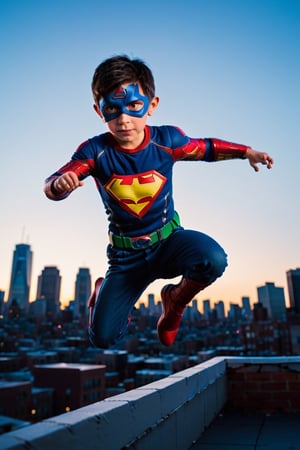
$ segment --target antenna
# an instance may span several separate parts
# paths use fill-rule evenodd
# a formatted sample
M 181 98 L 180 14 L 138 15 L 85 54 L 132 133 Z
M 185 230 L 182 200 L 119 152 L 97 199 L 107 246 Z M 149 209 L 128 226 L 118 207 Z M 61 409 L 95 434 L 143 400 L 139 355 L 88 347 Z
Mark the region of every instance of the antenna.
M 21 243 L 24 243 L 25 233 L 25 227 L 24 224 L 22 228 L 21 239 Z

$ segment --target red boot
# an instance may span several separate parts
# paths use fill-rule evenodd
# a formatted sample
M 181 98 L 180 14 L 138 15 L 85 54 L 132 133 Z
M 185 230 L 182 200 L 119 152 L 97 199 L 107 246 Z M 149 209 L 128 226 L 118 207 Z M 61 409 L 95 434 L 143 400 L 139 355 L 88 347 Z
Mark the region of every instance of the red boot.
M 89 316 L 88 326 L 91 327 L 92 321 L 92 315 L 96 302 L 99 292 L 101 286 L 103 282 L 104 278 L 100 277 L 95 281 L 95 286 L 94 290 L 88 300 Z
M 157 323 L 157 329 L 158 337 L 161 343 L 167 346 L 173 345 L 180 325 L 180 322 L 186 306 L 194 297 L 201 290 L 208 286 L 208 284 L 201 283 L 190 279 L 183 278 L 178 285 L 174 285 L 170 284 L 163 287 L 161 293 L 163 311 Z

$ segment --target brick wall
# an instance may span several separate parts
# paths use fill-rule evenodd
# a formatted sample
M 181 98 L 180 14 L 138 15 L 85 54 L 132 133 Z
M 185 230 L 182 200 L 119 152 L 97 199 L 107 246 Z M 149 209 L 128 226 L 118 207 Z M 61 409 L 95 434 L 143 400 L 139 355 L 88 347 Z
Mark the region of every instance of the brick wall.
M 242 366 L 233 367 L 228 367 L 227 371 L 228 391 L 228 406 L 237 409 L 245 411 L 259 411 L 264 413 L 285 412 L 291 413 L 296 412 L 300 412 L 300 364 L 263 364 L 246 364 Z

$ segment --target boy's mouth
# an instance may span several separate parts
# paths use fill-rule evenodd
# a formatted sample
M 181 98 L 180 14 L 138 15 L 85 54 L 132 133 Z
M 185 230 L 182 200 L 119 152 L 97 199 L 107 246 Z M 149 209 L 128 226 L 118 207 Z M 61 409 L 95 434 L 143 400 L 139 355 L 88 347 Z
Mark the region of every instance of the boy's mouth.
M 134 130 L 130 129 L 121 129 L 116 131 L 119 133 L 122 134 L 129 134 Z

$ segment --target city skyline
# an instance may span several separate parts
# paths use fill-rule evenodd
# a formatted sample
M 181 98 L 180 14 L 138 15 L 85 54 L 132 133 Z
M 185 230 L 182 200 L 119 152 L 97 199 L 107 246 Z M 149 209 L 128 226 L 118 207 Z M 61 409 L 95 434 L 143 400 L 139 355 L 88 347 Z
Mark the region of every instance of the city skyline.
M 1 216 L 0 245 L 0 289 L 8 291 L 13 250 L 16 242 L 22 241 L 31 245 L 35 253 L 32 271 L 33 284 L 44 266 L 57 265 L 62 275 L 61 297 L 67 303 L 74 295 L 75 278 L 78 267 L 89 267 L 93 281 L 106 272 L 107 223 L 101 202 L 91 177 L 64 202 L 50 202 L 43 193 L 44 180 L 69 159 L 79 144 L 88 138 L 104 132 L 106 128 L 94 112 L 90 84 L 95 67 L 105 58 L 119 53 L 142 58 L 153 69 L 160 106 L 149 121 L 150 125 L 172 124 L 180 127 L 191 137 L 214 137 L 249 145 L 258 150 L 268 152 L 275 160 L 273 170 L 267 171 L 263 166 L 256 174 L 246 161 L 239 160 L 214 163 L 184 162 L 174 165 L 174 191 L 175 205 L 184 227 L 203 231 L 217 240 L 228 254 L 228 266 L 223 276 L 199 295 L 199 299 L 209 298 L 213 301 L 238 302 L 242 296 L 249 296 L 253 304 L 257 299 L 256 287 L 270 280 L 283 287 L 287 298 L 286 271 L 300 266 L 299 225 L 300 221 L 298 172 L 300 163 L 298 128 L 300 113 L 300 60 L 300 3 L 290 0 L 255 0 L 239 2 L 235 0 L 188 1 L 169 4 L 155 0 L 151 3 L 131 0 L 126 5 L 118 0 L 112 4 L 91 0 L 40 1 L 3 0 L 0 5 L 0 46 L 3 64 L 1 72 L 1 124 L 2 170 L 0 181 Z M 165 281 L 158 280 L 145 291 L 144 298 L 152 291 L 158 297 Z
M 93 285 L 89 267 L 82 267 L 78 266 L 73 282 L 74 285 L 73 296 L 67 299 L 61 299 L 61 284 L 64 278 L 56 264 L 52 264 L 41 268 L 36 280 L 32 280 L 31 275 L 24 280 L 25 284 L 25 289 L 20 289 L 20 282 L 16 283 L 18 287 L 17 293 L 21 292 L 21 300 L 24 304 L 24 295 L 28 294 L 29 304 L 41 298 L 45 298 L 49 302 L 55 304 L 63 309 L 69 306 L 69 302 L 75 302 L 75 309 L 80 308 L 83 314 L 83 308 L 88 305 L 86 300 L 91 292 L 88 288 L 87 283 L 93 290 Z M 213 304 L 216 309 L 219 303 L 224 303 L 226 312 L 228 313 L 231 304 L 243 304 L 245 298 L 248 299 L 252 307 L 256 302 L 260 302 L 260 292 L 269 292 L 270 288 L 280 292 L 280 302 L 285 304 L 285 308 L 289 308 L 291 302 L 290 298 L 291 292 L 298 296 L 298 286 L 290 287 L 275 286 L 277 281 L 265 281 L 264 284 L 257 285 L 255 288 L 257 293 L 256 299 L 251 298 L 242 294 L 237 301 L 232 300 L 228 302 L 219 297 L 217 301 L 208 297 L 205 293 L 200 293 L 195 296 L 200 313 L 205 313 L 205 303 Z M 4 299 L 8 305 L 13 298 L 15 273 L 17 267 L 22 266 L 23 271 L 28 272 L 24 261 L 24 254 L 30 255 L 30 274 L 31 272 L 31 265 L 34 260 L 34 252 L 30 244 L 20 243 L 15 246 L 12 260 L 10 290 L 5 292 Z M 146 303 L 146 298 L 156 304 L 161 300 L 159 293 L 148 292 L 140 298 L 137 304 Z M 286 285 L 291 278 L 293 273 L 299 276 L 300 268 L 286 270 Z M 19 273 L 18 279 L 24 278 L 22 273 Z M 17 259 L 20 254 L 21 262 Z M 202 308 L 199 306 L 202 302 Z M 300 307 L 296 304 L 294 306 Z M 87 307 L 85 312 L 87 314 Z

